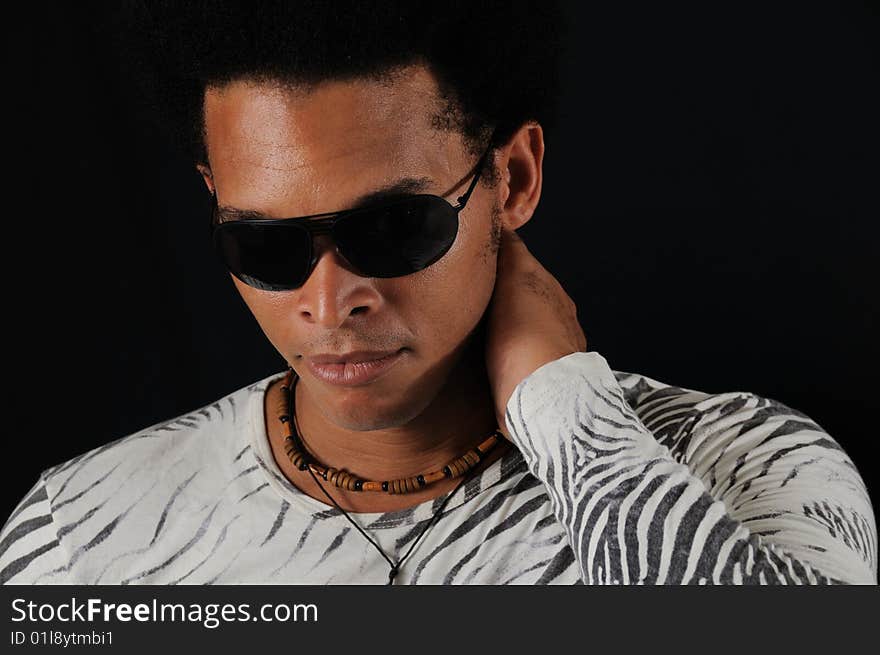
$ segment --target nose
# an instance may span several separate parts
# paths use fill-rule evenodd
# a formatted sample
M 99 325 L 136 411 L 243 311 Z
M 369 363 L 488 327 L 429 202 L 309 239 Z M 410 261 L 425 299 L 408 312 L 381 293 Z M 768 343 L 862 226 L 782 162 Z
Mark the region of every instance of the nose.
M 305 320 L 328 330 L 336 329 L 342 326 L 350 316 L 363 315 L 376 311 L 382 302 L 379 294 L 371 284 L 370 279 L 358 274 L 338 252 L 330 236 L 323 235 L 313 238 L 317 261 L 310 275 L 298 292 L 298 312 Z

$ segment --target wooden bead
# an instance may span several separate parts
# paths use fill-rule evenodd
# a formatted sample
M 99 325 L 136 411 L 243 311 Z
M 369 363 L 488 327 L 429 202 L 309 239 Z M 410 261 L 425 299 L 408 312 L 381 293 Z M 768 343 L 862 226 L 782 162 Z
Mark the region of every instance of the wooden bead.
M 450 468 L 452 471 L 454 477 L 459 477 L 463 472 L 463 467 L 460 461 L 457 459 L 450 464 Z
M 354 476 L 346 471 L 342 470 L 337 478 L 336 482 L 336 486 L 348 490 L 353 490 L 353 486 Z
M 423 476 L 426 482 L 426 485 L 432 484 L 432 483 L 437 481 L 446 477 L 442 471 L 443 470 L 439 470 L 426 474 Z

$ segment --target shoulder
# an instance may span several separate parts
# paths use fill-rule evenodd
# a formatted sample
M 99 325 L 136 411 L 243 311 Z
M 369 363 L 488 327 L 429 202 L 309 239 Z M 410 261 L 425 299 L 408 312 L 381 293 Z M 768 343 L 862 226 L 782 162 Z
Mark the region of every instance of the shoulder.
M 222 449 L 216 448 L 206 451 L 206 439 L 218 445 L 227 443 L 235 427 L 247 421 L 246 411 L 252 387 L 248 386 L 235 391 L 216 401 L 171 419 L 165 420 L 85 452 L 78 456 L 45 470 L 42 476 L 56 511 L 74 501 L 74 496 L 98 487 L 108 487 L 107 482 L 126 480 L 125 493 L 129 496 L 135 493 L 139 483 L 155 480 L 169 471 L 196 460 L 208 464 L 206 458 L 223 457 Z M 91 498 L 96 496 L 89 491 Z
M 43 471 L 35 485 L 24 497 L 7 520 L 0 534 L 0 584 L 71 583 L 71 567 L 95 545 L 109 537 L 122 517 L 140 514 L 145 519 L 126 523 L 144 528 L 157 510 L 157 499 L 174 493 L 190 483 L 192 492 L 208 494 L 214 492 L 243 450 L 249 448 L 248 435 L 253 426 L 256 400 L 277 375 L 273 375 L 232 392 L 214 402 L 171 419 L 160 422 L 90 450 Z
M 0 533 L 0 584 L 29 582 L 26 571 L 36 569 L 30 566 L 37 561 L 40 570 L 53 570 L 63 565 L 63 557 L 44 478 L 42 474 L 36 483 L 14 509 Z

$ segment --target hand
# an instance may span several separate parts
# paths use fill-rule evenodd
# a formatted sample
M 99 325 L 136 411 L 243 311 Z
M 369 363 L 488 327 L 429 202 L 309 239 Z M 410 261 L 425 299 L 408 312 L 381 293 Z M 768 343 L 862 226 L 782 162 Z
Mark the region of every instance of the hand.
M 585 352 L 587 347 L 586 338 L 577 318 L 577 310 L 575 304 L 559 283 L 529 251 L 519 235 L 514 231 L 505 229 L 502 234 L 494 293 L 488 309 L 485 356 L 487 373 L 493 396 L 498 424 L 505 436 L 509 439 L 505 418 L 507 403 L 517 385 L 530 374 L 545 364 L 575 352 Z

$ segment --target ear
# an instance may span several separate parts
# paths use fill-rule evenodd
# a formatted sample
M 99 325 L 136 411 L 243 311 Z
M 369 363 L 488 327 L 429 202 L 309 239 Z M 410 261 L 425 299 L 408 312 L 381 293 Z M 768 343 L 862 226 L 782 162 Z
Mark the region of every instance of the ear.
M 206 166 L 202 164 L 197 164 L 196 167 L 198 171 L 201 175 L 209 191 L 213 194 L 215 193 L 212 171 Z
M 499 153 L 498 166 L 502 176 L 502 181 L 500 190 L 502 207 L 501 219 L 504 228 L 516 230 L 530 220 L 539 202 L 542 186 L 542 169 L 544 150 L 543 128 L 534 121 L 523 125 L 511 138 Z

